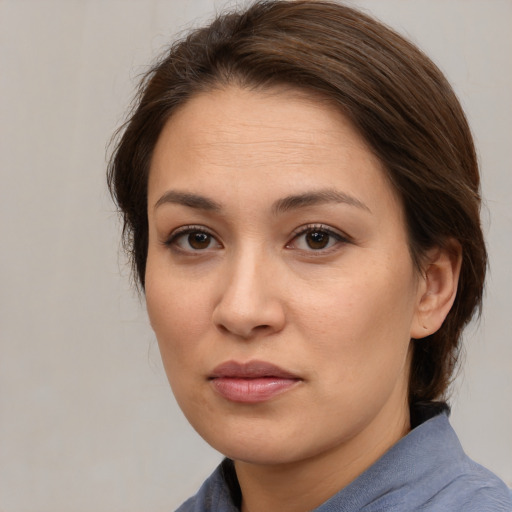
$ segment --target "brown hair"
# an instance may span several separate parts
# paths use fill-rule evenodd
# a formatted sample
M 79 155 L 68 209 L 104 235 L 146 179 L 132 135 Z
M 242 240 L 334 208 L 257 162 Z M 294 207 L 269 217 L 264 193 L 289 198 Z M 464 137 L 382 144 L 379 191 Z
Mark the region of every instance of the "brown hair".
M 333 102 L 348 116 L 383 164 L 390 180 L 401 198 L 406 216 L 411 255 L 418 268 L 426 250 L 454 238 L 461 244 L 463 256 L 458 292 L 454 305 L 439 331 L 415 343 L 409 385 L 410 403 L 436 400 L 446 393 L 457 359 L 462 330 L 481 303 L 487 259 L 479 215 L 480 206 L 478 166 L 470 130 L 458 100 L 442 73 L 420 50 L 387 27 L 361 12 L 333 2 L 309 0 L 257 2 L 245 10 L 220 15 L 208 26 L 195 30 L 172 46 L 142 80 L 130 119 L 123 127 L 108 170 L 108 181 L 111 192 L 124 217 L 123 241 L 132 259 L 134 270 L 143 289 L 148 244 L 147 207 L 147 184 L 152 152 L 164 124 L 176 109 L 197 93 L 233 83 L 241 87 L 260 88 L 283 84 L 319 94 Z

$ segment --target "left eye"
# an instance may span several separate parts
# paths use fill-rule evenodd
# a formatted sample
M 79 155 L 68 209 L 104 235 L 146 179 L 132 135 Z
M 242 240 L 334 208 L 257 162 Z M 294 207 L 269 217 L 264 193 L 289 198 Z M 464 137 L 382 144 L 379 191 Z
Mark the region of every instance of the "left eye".
M 292 241 L 286 246 L 307 251 L 319 251 L 328 249 L 345 240 L 343 236 L 328 229 L 323 227 L 309 227 L 296 234 Z
M 183 242 L 191 248 L 195 250 L 200 250 L 207 249 L 212 243 L 213 239 L 208 233 L 200 232 L 193 232 L 178 238 L 177 243 L 179 239 L 183 244 Z
M 172 235 L 170 239 L 166 243 L 165 245 L 174 246 L 182 250 L 191 252 L 194 251 L 201 251 L 218 247 L 221 246 L 214 236 L 207 232 L 200 229 L 192 228 L 188 228 Z

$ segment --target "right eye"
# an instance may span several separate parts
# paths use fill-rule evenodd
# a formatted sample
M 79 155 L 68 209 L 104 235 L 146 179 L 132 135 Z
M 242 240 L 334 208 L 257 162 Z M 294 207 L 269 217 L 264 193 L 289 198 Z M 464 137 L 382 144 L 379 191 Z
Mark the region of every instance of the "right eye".
M 190 252 L 198 252 L 222 247 L 221 245 L 211 233 L 200 227 L 188 226 L 179 229 L 171 234 L 169 238 L 165 243 L 166 245 L 178 248 L 180 250 Z

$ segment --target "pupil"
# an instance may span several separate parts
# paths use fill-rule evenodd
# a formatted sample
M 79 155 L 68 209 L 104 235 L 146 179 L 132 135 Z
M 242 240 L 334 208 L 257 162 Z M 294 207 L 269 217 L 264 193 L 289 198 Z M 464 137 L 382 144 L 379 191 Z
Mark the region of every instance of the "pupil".
M 191 233 L 188 238 L 189 238 L 189 245 L 195 249 L 202 249 L 207 248 L 210 242 L 210 235 L 209 235 L 205 233 Z
M 308 233 L 306 238 L 308 246 L 313 249 L 320 249 L 325 248 L 328 243 L 329 239 L 329 235 L 325 233 L 316 231 L 314 232 Z

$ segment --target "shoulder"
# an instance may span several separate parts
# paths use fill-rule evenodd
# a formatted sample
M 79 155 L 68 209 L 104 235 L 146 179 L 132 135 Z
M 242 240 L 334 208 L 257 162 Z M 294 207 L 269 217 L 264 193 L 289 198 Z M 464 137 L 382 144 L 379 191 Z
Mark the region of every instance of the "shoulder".
M 447 414 L 440 414 L 419 428 L 432 435 L 422 449 L 428 448 L 428 452 L 423 455 L 428 470 L 421 475 L 424 484 L 432 483 L 432 494 L 417 510 L 437 512 L 459 511 L 470 512 L 512 512 L 512 492 L 501 479 L 484 467 L 472 460 L 463 450 L 456 435 L 448 421 Z
M 466 512 L 512 512 L 512 491 L 495 474 L 467 457 L 460 471 L 446 487 L 440 490 L 439 495 L 433 497 L 431 505 L 435 505 L 436 501 L 443 505 L 443 508 L 432 506 L 425 510 L 447 511 L 460 510 Z
M 506 487 L 504 483 L 492 474 L 493 478 L 483 479 L 470 476 L 461 477 L 455 481 L 450 482 L 448 486 L 435 495 L 419 509 L 423 512 L 452 512 L 456 511 L 473 512 L 512 512 L 512 491 Z
M 512 512 L 512 497 L 509 489 L 497 476 L 472 460 L 467 456 L 449 422 L 447 411 L 425 419 L 353 482 L 315 512 L 349 511 L 354 512 L 408 512 L 412 510 L 425 512 Z

